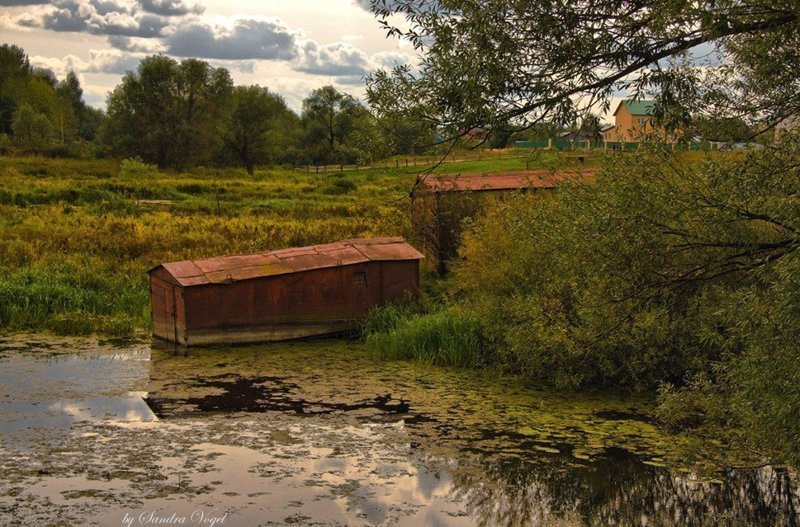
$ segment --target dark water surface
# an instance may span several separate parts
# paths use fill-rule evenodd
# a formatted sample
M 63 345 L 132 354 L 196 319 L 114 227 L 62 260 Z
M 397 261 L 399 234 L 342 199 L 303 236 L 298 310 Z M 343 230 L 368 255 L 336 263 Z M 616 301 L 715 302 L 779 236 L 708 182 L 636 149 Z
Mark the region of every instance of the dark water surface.
M 115 343 L 34 335 L 0 336 L 0 525 L 175 525 L 236 526 L 277 525 L 422 526 L 797 526 L 800 501 L 796 471 L 772 466 L 733 469 L 710 464 L 703 454 L 717 445 L 686 445 L 687 440 L 662 434 L 647 418 L 648 401 L 610 396 L 571 395 L 536 389 L 513 379 L 485 373 L 436 368 L 405 362 L 380 362 L 369 356 L 357 342 L 327 341 L 179 351 L 151 346 L 150 342 Z

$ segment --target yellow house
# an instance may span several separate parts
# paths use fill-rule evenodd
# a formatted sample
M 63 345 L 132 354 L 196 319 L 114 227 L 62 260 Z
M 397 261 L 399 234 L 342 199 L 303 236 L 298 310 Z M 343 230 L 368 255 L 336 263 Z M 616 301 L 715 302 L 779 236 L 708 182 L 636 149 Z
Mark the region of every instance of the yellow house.
M 603 140 L 611 142 L 638 142 L 647 134 L 651 133 L 655 130 L 652 123 L 653 112 L 655 107 L 655 102 L 647 100 L 633 101 L 620 101 L 613 114 L 615 121 L 614 126 L 603 130 Z

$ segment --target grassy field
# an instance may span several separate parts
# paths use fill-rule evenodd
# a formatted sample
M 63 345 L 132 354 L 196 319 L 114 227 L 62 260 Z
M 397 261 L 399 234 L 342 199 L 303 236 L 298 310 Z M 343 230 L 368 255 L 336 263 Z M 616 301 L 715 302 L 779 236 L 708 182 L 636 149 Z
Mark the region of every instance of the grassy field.
M 146 271 L 160 262 L 217 255 L 242 253 L 328 242 L 344 238 L 405 234 L 404 198 L 416 175 L 404 171 L 361 171 L 343 176 L 286 171 L 258 171 L 253 179 L 237 169 L 199 169 L 186 173 L 160 173 L 152 169 L 121 170 L 119 161 L 83 161 L 24 158 L 0 158 L 0 325 L 5 329 L 48 329 L 63 333 L 98 333 L 126 336 L 149 325 L 149 309 Z
M 298 170 L 258 170 L 253 178 L 238 169 L 197 168 L 189 172 L 159 172 L 151 167 L 112 160 L 87 161 L 60 159 L 0 157 L 0 327 L 7 329 L 45 329 L 68 334 L 99 333 L 124 337 L 149 326 L 149 307 L 146 270 L 161 262 L 218 255 L 244 253 L 327 242 L 354 237 L 409 235 L 408 192 L 423 167 L 350 171 L 342 173 L 310 173 Z M 441 165 L 437 172 L 491 171 L 525 169 L 525 159 L 487 159 Z

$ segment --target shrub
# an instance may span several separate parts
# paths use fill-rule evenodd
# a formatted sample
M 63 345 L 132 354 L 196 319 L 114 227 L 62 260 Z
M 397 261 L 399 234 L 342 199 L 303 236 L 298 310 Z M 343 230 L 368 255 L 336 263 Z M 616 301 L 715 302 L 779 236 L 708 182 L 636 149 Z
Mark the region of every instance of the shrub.
M 661 419 L 673 428 L 733 421 L 746 425 L 751 440 L 791 461 L 800 461 L 800 346 L 800 209 L 797 205 L 797 190 L 800 186 L 800 137 L 796 136 L 765 150 L 701 158 L 672 155 L 657 149 L 614 154 L 593 181 L 565 186 L 546 198 L 532 194 L 498 202 L 466 232 L 454 281 L 461 303 L 474 313 L 492 350 L 491 359 L 525 375 L 566 387 L 609 387 L 651 391 L 661 384 Z
M 428 314 L 410 314 L 393 306 L 373 312 L 368 323 L 369 328 L 366 338 L 367 347 L 385 359 L 411 359 L 433 364 L 462 367 L 476 367 L 482 363 L 484 355 L 484 341 L 480 333 L 479 327 L 472 318 L 465 313 L 450 309 Z
M 155 165 L 147 164 L 139 158 L 128 158 L 120 162 L 119 176 L 124 178 L 139 179 L 143 179 L 152 177 L 158 175 L 158 169 Z
M 11 140 L 7 134 L 0 134 L 0 155 L 8 155 L 12 150 L 13 146 Z
M 327 186 L 324 190 L 325 193 L 330 194 L 346 194 L 355 191 L 358 187 L 357 183 L 347 178 L 341 177 L 334 180 L 331 185 Z

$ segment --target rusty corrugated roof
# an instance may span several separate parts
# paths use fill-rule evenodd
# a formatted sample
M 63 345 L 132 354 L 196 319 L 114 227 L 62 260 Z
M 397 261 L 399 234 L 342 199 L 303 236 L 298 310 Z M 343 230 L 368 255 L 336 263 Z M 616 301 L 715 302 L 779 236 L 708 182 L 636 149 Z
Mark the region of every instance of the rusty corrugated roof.
M 593 175 L 594 170 L 583 170 L 579 172 L 561 172 L 555 173 L 545 170 L 532 170 L 511 172 L 489 173 L 432 174 L 425 177 L 420 184 L 421 189 L 437 192 L 512 190 L 536 188 L 554 188 L 562 182 L 577 178 L 583 178 Z
M 412 260 L 422 259 L 423 255 L 399 237 L 387 238 L 361 239 L 345 240 L 335 243 L 298 248 L 293 248 L 261 253 L 220 257 L 165 263 L 153 268 L 149 272 L 162 267 L 183 286 L 189 286 L 224 283 L 249 279 L 373 261 Z

